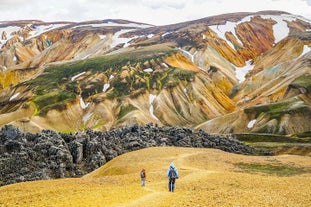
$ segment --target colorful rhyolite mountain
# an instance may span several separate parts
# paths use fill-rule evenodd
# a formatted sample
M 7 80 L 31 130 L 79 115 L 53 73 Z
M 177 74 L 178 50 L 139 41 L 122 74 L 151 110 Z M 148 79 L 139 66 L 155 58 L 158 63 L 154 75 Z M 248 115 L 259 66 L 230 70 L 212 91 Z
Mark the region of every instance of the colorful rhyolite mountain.
M 283 12 L 275 11 L 265 11 L 254 13 L 236 13 L 220 15 L 172 25 L 156 26 L 122 20 L 110 20 L 83 22 L 61 22 L 47 23 L 39 21 L 0 22 L 0 125 L 11 124 L 20 127 L 25 131 L 38 132 L 45 128 L 65 132 L 72 132 L 89 128 L 96 130 L 105 130 L 135 123 L 144 124 L 152 122 L 161 125 L 177 125 L 205 130 L 211 133 L 246 133 L 298 134 L 311 131 L 311 27 L 310 20 Z

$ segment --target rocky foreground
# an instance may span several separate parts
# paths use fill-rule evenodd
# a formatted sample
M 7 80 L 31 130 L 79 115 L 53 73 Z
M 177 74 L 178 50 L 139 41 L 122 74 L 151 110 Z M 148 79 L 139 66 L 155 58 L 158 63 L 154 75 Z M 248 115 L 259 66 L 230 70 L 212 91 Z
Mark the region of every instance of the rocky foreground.
M 149 147 L 162 146 L 196 147 L 201 148 L 215 148 L 230 152 L 242 154 L 254 154 L 255 150 L 251 147 L 244 144 L 231 136 L 219 135 L 211 135 L 201 130 L 195 131 L 191 129 L 179 127 L 160 127 L 149 124 L 145 126 L 132 125 L 134 126 L 120 128 L 109 131 L 94 131 L 90 130 L 73 134 L 66 134 L 48 130 L 44 130 L 41 134 L 24 133 L 17 128 L 9 125 L 3 127 L 0 132 L 0 185 L 5 185 L 19 182 L 43 179 L 49 179 L 81 176 L 96 169 L 117 156 L 127 152 Z

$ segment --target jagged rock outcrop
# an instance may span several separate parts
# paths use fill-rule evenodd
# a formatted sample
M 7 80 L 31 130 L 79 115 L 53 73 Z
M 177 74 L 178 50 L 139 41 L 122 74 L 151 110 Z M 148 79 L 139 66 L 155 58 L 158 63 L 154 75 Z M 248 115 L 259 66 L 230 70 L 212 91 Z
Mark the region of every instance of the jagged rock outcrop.
M 7 40 L 7 35 L 6 31 L 3 31 L 1 35 L 1 40 Z
M 230 136 L 218 135 L 211 135 L 204 132 L 181 127 L 159 127 L 149 124 L 145 126 L 134 125 L 104 132 L 88 130 L 84 132 L 80 132 L 73 134 L 65 134 L 47 130 L 43 131 L 39 134 L 23 133 L 18 129 L 11 126 L 4 126 L 0 131 L 0 185 L 4 185 L 18 182 L 42 179 L 48 179 L 80 176 L 92 171 L 101 166 L 110 160 L 117 156 L 127 152 L 144 148 L 158 146 L 203 147 L 220 149 L 229 152 L 247 154 L 255 154 L 255 149 L 242 143 Z

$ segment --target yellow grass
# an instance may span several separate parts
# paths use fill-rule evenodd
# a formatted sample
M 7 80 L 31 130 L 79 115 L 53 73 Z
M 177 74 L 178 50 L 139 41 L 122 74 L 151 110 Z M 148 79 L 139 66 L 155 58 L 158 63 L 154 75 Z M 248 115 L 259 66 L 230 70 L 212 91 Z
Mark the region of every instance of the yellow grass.
M 311 206 L 311 157 L 295 156 L 290 155 L 262 157 L 254 156 L 237 155 L 213 149 L 204 149 L 161 147 L 145 149 L 125 154 L 116 158 L 99 169 L 81 178 L 29 182 L 0 187 L 0 207 L 23 206 L 67 206 L 91 206 L 145 206 L 217 206 Z M 272 174 L 258 173 L 240 169 L 235 163 L 245 163 L 270 164 L 298 166 L 308 170 L 304 174 L 289 176 L 280 176 Z M 167 184 L 166 169 L 173 160 L 179 171 L 180 177 L 176 182 L 176 189 L 174 193 L 167 192 Z M 146 168 L 147 176 L 146 187 L 141 187 L 139 173 L 142 167 Z

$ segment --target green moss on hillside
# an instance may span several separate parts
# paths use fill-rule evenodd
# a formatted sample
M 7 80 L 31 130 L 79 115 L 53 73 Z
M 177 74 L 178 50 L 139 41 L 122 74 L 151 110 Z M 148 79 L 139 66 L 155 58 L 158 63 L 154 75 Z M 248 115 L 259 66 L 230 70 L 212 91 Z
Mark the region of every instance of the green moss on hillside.
M 74 101 L 75 99 L 75 95 L 66 91 L 53 91 L 51 92 L 41 96 L 37 96 L 34 100 L 33 98 L 33 102 L 35 105 L 36 110 L 37 108 L 37 114 L 40 115 L 45 115 L 48 110 L 52 109 L 56 109 L 60 110 L 65 109 L 65 103 L 67 102 Z
M 251 143 L 256 142 L 270 142 L 289 143 L 311 143 L 311 138 L 301 138 L 285 136 L 273 134 L 265 134 L 249 133 L 246 133 L 242 134 L 235 134 L 235 137 L 239 140 L 245 142 Z
M 132 111 L 136 110 L 137 108 L 134 106 L 130 104 L 130 105 L 122 107 L 121 108 L 121 109 L 117 117 L 119 118 L 117 119 L 120 119 L 126 115 L 127 114 L 131 112 Z
M 299 77 L 293 81 L 290 85 L 291 86 L 297 88 L 305 88 L 310 94 L 311 92 L 311 75 L 309 74 L 304 74 L 304 75 Z
M 303 168 L 293 165 L 272 164 L 271 164 L 251 163 L 237 163 L 236 166 L 248 172 L 259 173 L 271 174 L 279 176 L 290 176 L 299 175 L 305 173 L 310 173 L 311 171 L 311 169 L 307 168 Z
M 102 92 L 104 83 L 102 79 L 96 80 L 92 79 L 103 72 L 107 78 L 112 74 L 115 74 L 113 79 L 109 80 L 110 86 L 107 98 L 115 98 L 127 95 L 138 89 L 142 89 L 149 90 L 152 84 L 162 77 L 163 73 L 155 73 L 149 74 L 143 71 L 144 66 L 140 64 L 147 62 L 150 63 L 155 60 L 161 61 L 166 56 L 175 51 L 164 48 L 158 50 L 153 48 L 149 50 L 144 49 L 131 52 L 107 56 L 68 63 L 48 66 L 41 75 L 25 83 L 35 89 L 33 102 L 35 105 L 39 115 L 45 114 L 46 111 L 51 108 L 63 108 L 65 103 L 74 100 L 77 95 L 81 95 L 84 99 L 95 94 Z M 129 76 L 124 78 L 120 75 L 124 68 L 125 67 L 133 68 L 137 71 L 130 71 Z M 79 79 L 72 80 L 73 76 L 84 73 Z
M 288 99 L 275 103 L 258 105 L 251 107 L 248 108 L 244 110 L 247 113 L 255 113 L 257 117 L 264 112 L 264 113 L 269 114 L 271 119 L 278 119 L 285 114 L 287 114 L 303 112 L 306 110 L 310 110 L 310 106 L 306 104 L 303 100 L 296 96 L 292 98 Z

